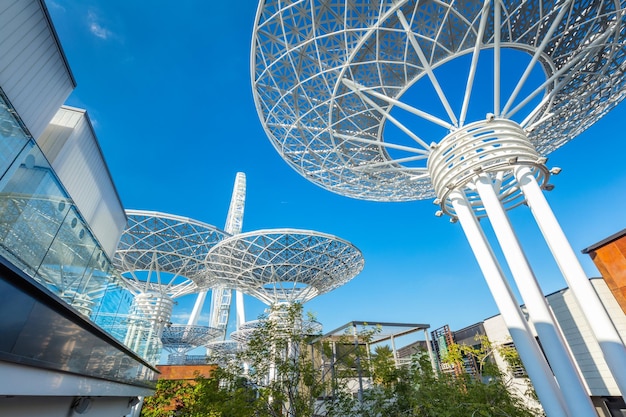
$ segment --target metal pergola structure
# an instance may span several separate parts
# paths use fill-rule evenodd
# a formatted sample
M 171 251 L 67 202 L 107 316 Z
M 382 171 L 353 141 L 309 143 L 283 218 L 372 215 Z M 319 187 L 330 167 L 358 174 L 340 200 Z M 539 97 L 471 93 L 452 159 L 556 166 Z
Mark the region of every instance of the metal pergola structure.
M 357 354 L 355 359 L 358 398 L 362 401 L 364 386 L 364 372 L 371 360 L 372 347 L 388 344 L 390 348 L 396 367 L 401 365 L 396 341 L 401 338 L 415 335 L 419 332 L 423 332 L 424 342 L 431 365 L 435 371 L 436 367 L 435 360 L 428 334 L 429 324 L 361 321 L 351 321 L 310 341 L 311 354 L 315 364 L 320 367 L 323 381 L 330 372 L 332 378 L 336 378 L 337 367 L 341 366 L 342 356 L 348 353 Z M 330 355 L 324 354 L 324 350 L 317 345 L 321 343 L 330 345 Z M 336 346 L 345 346 L 349 348 L 342 353 Z M 364 352 L 359 351 L 359 346 L 364 346 Z
M 505 211 L 526 202 L 529 207 L 555 259 L 592 328 L 622 394 L 626 394 L 626 348 L 602 306 L 541 191 L 553 188 L 548 179 L 560 169 L 547 169 L 545 156 L 581 133 L 624 99 L 626 92 L 625 0 L 503 1 L 498 0 L 424 1 L 402 0 L 304 0 L 292 2 L 260 1 L 253 38 L 251 70 L 257 111 L 271 142 L 288 164 L 306 178 L 331 191 L 356 198 L 383 201 L 403 201 L 434 198 L 439 210 L 461 224 L 548 416 L 596 416 L 580 376 Z M 509 283 L 479 222 L 480 217 L 488 218 L 550 362 L 549 367 L 514 296 Z
M 423 332 L 425 344 L 433 368 L 436 367 L 431 344 L 429 340 L 428 331 L 431 325 L 420 323 L 407 323 L 364 321 L 351 321 L 312 340 L 309 344 L 314 344 L 322 340 L 338 341 L 343 338 L 351 342 L 356 341 L 357 344 L 362 344 L 373 346 L 385 343 L 389 343 L 394 355 L 394 359 L 398 365 L 397 347 L 395 341 L 405 336 L 413 335 L 419 332 Z
M 135 293 L 128 332 L 125 341 L 128 346 L 152 361 L 158 360 L 160 338 L 164 327 L 170 320 L 174 302 L 174 298 L 200 291 L 197 282 L 206 269 L 206 259 L 210 249 L 229 234 L 211 225 L 187 218 L 153 211 L 127 210 L 128 224 L 122 236 L 112 263 L 126 280 L 129 288 Z

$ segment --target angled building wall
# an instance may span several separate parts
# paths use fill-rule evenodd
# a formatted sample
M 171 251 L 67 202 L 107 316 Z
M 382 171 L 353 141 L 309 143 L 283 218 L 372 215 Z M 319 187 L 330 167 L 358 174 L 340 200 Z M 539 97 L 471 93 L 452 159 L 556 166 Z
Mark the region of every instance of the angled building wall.
M 43 0 L 3 0 L 0 4 L 0 86 L 23 121 L 30 134 L 36 138 L 41 134 L 59 108 L 67 98 L 75 86 L 75 82 L 49 17 Z
M 546 296 L 577 362 L 581 372 L 592 396 L 621 396 L 620 392 L 605 361 L 599 345 L 596 341 L 589 324 L 583 315 L 582 310 L 568 288 Z M 617 329 L 622 339 L 626 339 L 626 317 L 603 279 L 592 279 L 591 281 L 599 297 Z
M 74 87 L 74 81 L 42 0 L 0 0 L 0 336 L 0 415 L 64 417 L 86 413 L 90 416 L 114 417 L 128 414 L 141 397 L 153 393 L 158 370 L 120 342 L 124 335 L 124 289 L 109 259 L 124 226 L 124 213 L 91 127 L 84 111 L 60 107 Z M 115 332 L 105 331 L 105 323 L 117 328 Z
M 546 296 L 548 302 L 574 357 L 589 393 L 600 416 L 620 415 L 610 413 L 626 412 L 626 408 L 616 383 L 604 359 L 602 352 L 580 307 L 569 289 L 566 288 Z M 626 318 L 615 298 L 603 279 L 598 278 L 590 280 L 622 339 L 626 341 Z M 487 335 L 491 342 L 497 344 L 506 344 L 511 343 L 510 335 L 500 315 L 485 320 L 483 324 Z M 523 381 L 519 380 L 513 384 L 523 392 Z M 505 370 L 505 364 L 501 359 L 499 365 Z M 523 374 L 517 376 L 523 378 Z
M 57 112 L 50 123 L 37 139 L 38 144 L 83 217 L 90 226 L 94 234 L 109 257 L 112 258 L 127 221 L 124 210 L 105 161 L 90 120 L 85 110 L 63 106 Z

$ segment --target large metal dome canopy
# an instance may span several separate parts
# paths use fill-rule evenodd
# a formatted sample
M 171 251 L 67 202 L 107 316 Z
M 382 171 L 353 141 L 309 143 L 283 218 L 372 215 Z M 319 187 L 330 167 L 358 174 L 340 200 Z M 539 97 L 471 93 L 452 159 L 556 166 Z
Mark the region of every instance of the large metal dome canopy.
M 185 358 L 187 353 L 194 348 L 202 346 L 223 334 L 223 330 L 216 328 L 206 326 L 190 325 L 183 325 L 173 324 L 164 326 L 161 337 L 161 341 L 165 350 L 171 353 L 168 358 L 168 364 L 172 364 L 181 365 L 185 364 Z
M 181 324 L 171 324 L 164 327 L 161 337 L 164 347 L 174 350 L 189 350 L 207 343 L 216 337 L 221 336 L 223 332 L 222 329 L 218 329 L 206 326 L 192 326 Z
M 223 330 L 206 326 L 172 324 L 164 327 L 161 339 L 162 342 L 165 347 L 174 351 L 179 350 L 186 351 L 205 344 L 217 337 L 222 335 Z
M 211 225 L 187 218 L 153 211 L 127 210 L 128 224 L 122 236 L 113 261 L 115 267 L 128 278 L 128 283 L 138 291 L 144 293 L 150 292 L 161 293 L 174 297 L 190 293 L 197 289 L 196 281 L 205 268 L 208 252 L 217 243 L 229 234 Z
M 267 304 L 273 304 L 287 302 L 305 302 L 318 295 L 332 290 L 344 284 L 354 277 L 362 270 L 364 262 L 361 252 L 350 243 L 334 236 L 313 231 L 289 229 L 272 229 L 239 234 L 223 240 L 210 251 L 204 285 L 210 285 L 211 281 L 215 280 L 254 296 Z
M 591 326 L 622 395 L 626 397 L 626 347 L 596 294 L 541 190 L 550 188 L 549 177 L 560 170 L 547 168 L 545 155 L 577 136 L 625 98 L 626 88 L 626 0 L 454 0 L 304 0 L 289 2 L 270 0 L 260 2 L 252 45 L 252 77 L 257 110 L 268 136 L 281 156 L 304 177 L 333 192 L 357 198 L 384 201 L 403 201 L 436 197 L 435 203 L 461 225 L 548 416 L 593 416 L 597 414 L 532 269 L 505 212 L 526 202 L 555 260 Z M 478 219 L 488 219 L 523 301 L 517 300 Z M 545 352 L 538 346 L 519 304 L 525 304 Z
M 251 67 L 257 111 L 274 146 L 289 164 L 308 179 L 334 192 L 357 198 L 388 201 L 402 201 L 435 197 L 426 163 L 432 151 L 431 144 L 477 120 L 467 119 L 480 96 L 489 95 L 490 112 L 497 118 L 516 121 L 540 155 L 546 155 L 586 129 L 624 98 L 625 40 L 623 0 L 573 1 L 411 1 L 305 1 L 290 2 L 260 1 L 254 35 Z M 526 57 L 512 80 L 510 69 L 502 67 L 506 51 L 518 51 Z M 411 129 L 395 115 L 401 109 L 434 129 Z M 494 80 L 488 85 L 477 85 L 483 71 Z M 447 86 L 461 84 L 465 94 L 453 94 Z M 488 65 L 479 64 L 486 56 L 494 62 Z M 393 125 L 394 130 L 387 133 L 385 125 Z M 453 69 L 444 69 L 455 61 Z

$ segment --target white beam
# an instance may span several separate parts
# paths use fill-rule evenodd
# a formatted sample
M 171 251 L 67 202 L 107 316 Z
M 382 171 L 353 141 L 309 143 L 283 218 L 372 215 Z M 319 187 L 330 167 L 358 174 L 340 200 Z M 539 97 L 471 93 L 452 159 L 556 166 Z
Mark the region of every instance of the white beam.
M 539 399 L 548 417 L 559 416 L 572 416 L 567 413 L 564 398 L 544 357 L 520 308 L 489 244 L 465 196 L 461 191 L 455 190 L 450 195 L 451 202 L 461 225 L 479 265 L 489 289 L 507 327 L 522 361 Z
M 572 416 L 581 417 L 597 417 L 597 414 L 574 363 L 573 359 L 565 345 L 565 341 L 550 310 L 533 272 L 514 232 L 504 209 L 493 187 L 490 177 L 482 173 L 474 182 L 477 190 L 508 265 L 527 308 L 531 320 L 537 332 L 543 348 L 563 393 L 567 406 L 571 411 Z
M 623 397 L 626 395 L 626 348 L 617 331 L 584 271 L 556 218 L 529 168 L 523 166 L 516 169 L 515 174 L 527 201 L 529 207 L 558 265 L 567 283 L 585 316 L 599 344 L 605 359 Z

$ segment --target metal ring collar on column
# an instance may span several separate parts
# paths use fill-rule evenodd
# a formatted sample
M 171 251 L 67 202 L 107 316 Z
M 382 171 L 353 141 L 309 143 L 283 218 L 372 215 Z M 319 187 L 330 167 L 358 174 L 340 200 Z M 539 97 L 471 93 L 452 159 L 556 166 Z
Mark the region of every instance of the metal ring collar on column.
M 440 205 L 443 212 L 455 218 L 455 211 L 449 199 L 450 192 L 455 189 L 464 191 L 476 215 L 482 218 L 486 215 L 482 204 L 471 183 L 480 173 L 488 173 L 493 181 L 503 206 L 508 210 L 523 203 L 524 199 L 513 173 L 513 167 L 525 164 L 530 167 L 538 182 L 542 186 L 547 183 L 550 174 L 545 165 L 546 159 L 540 157 L 524 131 L 516 122 L 507 119 L 489 118 L 489 119 L 469 124 L 449 134 L 440 143 L 433 146 L 428 161 L 428 168 L 437 197 L 435 203 Z
M 141 293 L 135 296 L 134 301 L 135 307 L 144 319 L 156 326 L 155 329 L 159 329 L 159 335 L 164 325 L 169 322 L 173 310 L 174 302 L 171 298 L 166 295 L 158 293 Z

